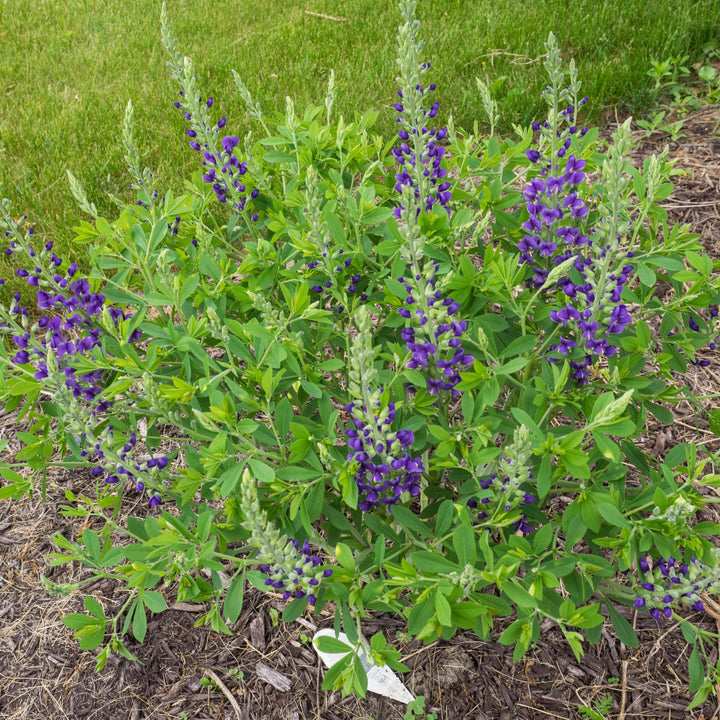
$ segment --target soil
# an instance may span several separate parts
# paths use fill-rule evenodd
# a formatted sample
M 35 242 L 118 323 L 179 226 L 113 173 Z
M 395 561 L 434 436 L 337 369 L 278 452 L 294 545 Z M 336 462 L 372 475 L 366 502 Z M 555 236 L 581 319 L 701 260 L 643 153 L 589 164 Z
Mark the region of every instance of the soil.
M 331 616 L 307 616 L 287 626 L 275 619 L 283 606 L 277 597 L 249 589 L 243 611 L 228 637 L 194 625 L 204 607 L 179 604 L 150 620 L 145 644 L 128 646 L 142 665 L 113 655 L 103 670 L 96 674 L 94 654 L 81 651 L 61 618 L 71 612 L 84 612 L 81 593 L 50 595 L 41 581 L 44 575 L 57 583 L 73 583 L 86 576 L 76 565 L 50 566 L 47 554 L 57 550 L 51 539 L 56 532 L 75 537 L 83 530 L 77 519 L 61 514 L 65 488 L 90 488 L 91 476 L 79 472 L 48 478 L 47 503 L 39 497 L 0 503 L 0 717 L 9 720 L 171 720 L 395 720 L 404 717 L 405 705 L 370 694 L 363 700 L 321 690 L 323 671 L 309 641 L 315 627 L 333 626 Z M 426 698 L 426 708 L 443 720 L 501 720 L 587 717 L 581 709 L 607 697 L 612 703 L 606 717 L 619 720 L 641 718 L 709 720 L 720 715 L 715 697 L 690 712 L 687 667 L 689 649 L 676 622 L 658 622 L 628 609 L 626 615 L 640 638 L 639 648 L 624 647 L 608 627 L 579 663 L 558 631 L 545 626 L 537 645 L 517 665 L 512 663 L 512 650 L 496 642 L 505 626 L 499 625 L 487 643 L 468 632 L 426 647 L 403 639 L 403 621 L 393 616 L 377 616 L 363 626 L 368 637 L 379 630 L 400 650 L 411 671 L 402 677 L 410 691 Z M 714 259 L 720 259 L 720 106 L 705 108 L 685 118 L 684 137 L 670 145 L 670 156 L 677 159 L 676 189 L 665 205 L 672 220 L 690 224 Z M 678 408 L 673 426 L 655 428 L 644 440 L 659 455 L 680 441 L 697 442 L 697 417 L 690 406 Z M 688 381 L 708 394 L 720 391 L 720 371 L 715 363 L 707 368 L 692 367 Z M 663 148 L 668 136 L 648 137 L 639 129 L 633 159 L 636 165 Z M 106 607 L 116 605 L 122 594 L 111 582 L 99 582 L 89 588 Z M 707 613 L 688 613 L 690 621 L 714 633 L 720 629 L 720 615 L 710 607 Z M 720 441 L 699 418 L 700 443 L 717 451 Z M 5 417 L 0 437 L 12 438 L 13 422 Z M 720 522 L 719 514 L 711 504 L 702 517 Z M 717 648 L 708 660 L 718 662 Z

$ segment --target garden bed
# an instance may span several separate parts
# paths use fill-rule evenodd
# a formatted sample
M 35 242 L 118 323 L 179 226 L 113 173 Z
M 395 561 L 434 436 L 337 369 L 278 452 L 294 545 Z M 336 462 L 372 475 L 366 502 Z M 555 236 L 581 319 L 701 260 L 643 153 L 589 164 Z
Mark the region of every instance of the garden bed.
M 103 720 L 107 718 L 195 720 L 255 719 L 392 720 L 403 717 L 405 706 L 371 695 L 362 700 L 320 690 L 323 672 L 309 640 L 313 633 L 309 625 L 332 626 L 332 615 L 304 616 L 304 623 L 283 624 L 276 619 L 283 606 L 279 598 L 249 589 L 243 611 L 227 637 L 193 625 L 204 607 L 181 604 L 150 620 L 145 643 L 128 645 L 143 666 L 114 655 L 100 673 L 95 673 L 93 653 L 81 652 L 61 617 L 83 610 L 80 593 L 50 596 L 41 581 L 45 575 L 55 583 L 74 583 L 84 571 L 71 564 L 50 568 L 46 555 L 54 550 L 50 537 L 56 533 L 76 537 L 84 527 L 61 512 L 65 490 L 91 494 L 93 479 L 88 471 L 50 475 L 46 503 L 37 494 L 30 500 L 0 503 L 0 715 L 9 720 L 22 720 L 46 717 Z M 403 678 L 412 693 L 425 696 L 428 709 L 444 719 L 577 718 L 583 705 L 592 706 L 606 696 L 612 699 L 611 718 L 713 718 L 718 704 L 713 697 L 692 712 L 684 711 L 691 698 L 687 688 L 687 647 L 677 622 L 658 623 L 648 615 L 625 613 L 639 635 L 639 648 L 627 649 L 608 631 L 579 663 L 557 628 L 544 628 L 539 644 L 517 664 L 512 663 L 512 648 L 496 642 L 504 627 L 500 622 L 487 643 L 470 633 L 459 633 L 450 641 L 437 641 L 428 647 L 403 641 L 404 621 L 381 615 L 363 623 L 367 636 L 379 631 L 400 650 L 411 671 Z M 707 107 L 686 118 L 683 130 L 686 136 L 669 148 L 679 170 L 674 193 L 664 204 L 673 220 L 690 224 L 713 259 L 720 259 L 720 107 Z M 661 456 L 680 441 L 694 442 L 707 433 L 707 446 L 717 451 L 720 439 L 707 430 L 707 421 L 688 404 L 675 409 L 675 423 L 669 427 L 658 426 L 642 439 L 645 451 Z M 713 363 L 707 368 L 691 365 L 686 378 L 696 395 L 720 393 L 720 372 Z M 663 148 L 664 137 L 635 132 L 634 164 Z M 106 580 L 87 588 L 110 607 L 120 599 L 118 589 Z M 710 608 L 706 614 L 694 613 L 692 621 L 713 632 L 720 627 L 720 617 Z M 5 417 L 1 436 L 12 439 L 15 418 Z M 720 522 L 720 513 L 711 508 L 703 518 Z M 707 351 L 699 356 L 712 361 L 712 353 Z

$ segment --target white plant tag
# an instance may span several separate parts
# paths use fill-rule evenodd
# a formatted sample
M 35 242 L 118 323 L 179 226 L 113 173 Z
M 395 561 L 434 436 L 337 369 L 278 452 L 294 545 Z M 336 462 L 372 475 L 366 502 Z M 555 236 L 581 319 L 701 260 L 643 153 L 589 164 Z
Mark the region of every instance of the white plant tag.
M 368 678 L 368 691 L 373 692 L 403 703 L 409 703 L 415 699 L 412 694 L 390 668 L 386 666 L 371 665 L 366 655 L 360 648 L 358 655 Z M 334 630 L 329 628 L 320 630 L 313 636 L 313 646 L 327 668 L 331 667 L 348 653 L 343 652 L 337 653 L 330 653 L 319 650 L 314 642 L 322 636 L 336 638 Z M 337 639 L 351 647 L 353 645 L 345 633 L 340 633 Z

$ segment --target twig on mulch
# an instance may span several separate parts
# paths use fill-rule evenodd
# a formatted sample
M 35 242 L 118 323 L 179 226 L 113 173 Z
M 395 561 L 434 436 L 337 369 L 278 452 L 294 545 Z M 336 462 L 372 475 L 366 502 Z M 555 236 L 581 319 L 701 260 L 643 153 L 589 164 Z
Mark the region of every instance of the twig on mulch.
M 627 681 L 628 667 L 629 660 L 623 659 L 621 666 L 621 700 L 620 709 L 617 720 L 624 720 L 626 711 L 627 693 L 628 685 Z M 637 610 L 633 614 L 633 630 L 637 631 Z
M 242 711 L 236 700 L 230 691 L 214 671 L 208 668 L 203 668 L 202 672 L 210 678 L 217 686 L 229 701 L 236 713 L 238 720 L 243 720 Z
M 622 673 L 621 681 L 622 685 L 621 690 L 621 701 L 620 708 L 617 720 L 625 720 L 625 713 L 627 697 L 627 680 L 628 660 L 622 660 Z

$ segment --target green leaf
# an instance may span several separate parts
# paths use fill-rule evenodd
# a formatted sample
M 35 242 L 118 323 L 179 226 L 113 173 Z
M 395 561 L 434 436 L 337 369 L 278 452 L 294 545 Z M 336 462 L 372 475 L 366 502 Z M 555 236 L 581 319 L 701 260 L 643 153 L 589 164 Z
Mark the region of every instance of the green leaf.
M 385 553 L 385 538 L 383 535 L 379 535 L 375 540 L 374 549 L 374 553 L 375 565 L 377 569 L 382 569 Z
M 616 463 L 620 463 L 622 459 L 620 448 L 616 443 L 600 433 L 592 430 L 592 436 L 596 443 L 598 449 L 604 457 Z
M 551 455 L 544 455 L 537 473 L 537 480 L 536 482 L 539 499 L 542 500 L 547 496 L 552 485 L 553 468 Z
M 510 645 L 516 642 L 520 637 L 523 632 L 525 624 L 525 620 L 516 620 L 505 630 L 499 639 L 499 642 L 504 645 Z
M 708 418 L 710 430 L 717 436 L 720 436 L 720 408 L 716 408 L 708 413 Z M 672 420 L 669 422 L 673 422 Z
M 353 658 L 352 654 L 349 653 L 339 660 L 328 669 L 323 680 L 322 687 L 323 690 L 331 690 L 337 688 L 341 677 L 349 668 L 352 663 Z
M 668 408 L 649 401 L 644 401 L 645 404 L 650 411 L 656 417 L 658 421 L 664 424 L 674 424 L 674 417 L 672 412 Z M 711 430 L 712 428 L 712 421 L 711 423 Z
M 529 360 L 528 358 L 521 357 L 517 357 L 513 359 L 495 369 L 495 373 L 498 375 L 508 375 L 517 372 L 523 368 L 528 364 Z
M 206 510 L 199 515 L 197 521 L 197 534 L 200 541 L 202 543 L 206 542 L 209 536 L 210 530 L 212 525 L 213 515 L 212 511 Z
M 245 572 L 245 578 L 257 589 L 267 592 L 268 587 L 265 583 L 268 578 L 268 576 L 260 571 L 256 570 L 249 570 Z
M 261 461 L 255 458 L 249 458 L 248 463 L 252 472 L 256 479 L 265 484 L 268 484 L 273 482 L 275 478 L 275 473 L 272 467 Z
M 168 606 L 164 597 L 159 591 L 147 590 L 142 594 L 142 599 L 147 608 L 154 613 L 160 613 L 166 610 Z
M 501 352 L 500 357 L 503 358 L 509 358 L 529 352 L 534 349 L 537 344 L 537 337 L 530 335 L 522 335 L 513 341 Z
M 621 527 L 630 529 L 631 525 L 615 505 L 610 502 L 598 502 L 596 507 L 604 521 L 616 527 Z M 609 496 L 606 496 L 608 501 L 610 500 Z
M 633 434 L 636 428 L 636 424 L 629 418 L 623 418 L 610 423 L 597 426 L 596 430 L 606 434 L 621 437 L 627 437 Z
M 562 460 L 568 473 L 580 479 L 589 479 L 591 477 L 587 454 L 581 450 L 569 449 L 563 451 L 561 455 Z
M 538 426 L 528 413 L 517 407 L 512 407 L 511 412 L 516 421 L 524 426 L 537 438 L 544 439 L 544 435 Z
M 236 622 L 242 610 L 244 594 L 244 576 L 240 575 L 234 579 L 227 591 L 224 599 L 223 612 L 228 621 L 232 624 Z
M 483 608 L 478 603 L 470 601 L 455 602 L 451 605 L 452 617 L 452 624 L 462 629 L 471 629 L 476 626 L 478 619 L 483 613 Z
M 684 638 L 687 643 L 690 644 L 694 643 L 697 639 L 698 635 L 696 628 L 687 620 L 683 620 L 681 623 L 681 631 Z
M 619 640 L 628 647 L 636 648 L 639 644 L 639 640 L 634 630 L 628 621 L 613 607 L 611 603 L 606 601 L 605 606 L 607 610 L 614 629 Z
M 69 629 L 78 630 L 90 626 L 97 627 L 101 624 L 104 629 L 104 624 L 96 618 L 91 617 L 87 615 L 79 613 L 73 613 L 63 617 L 62 621 Z
M 291 404 L 287 398 L 283 398 L 276 404 L 274 417 L 277 430 L 281 440 L 285 439 L 290 429 L 290 425 L 293 417 L 293 409 Z
M 91 596 L 84 596 L 84 603 L 85 607 L 91 615 L 100 620 L 105 621 L 106 617 L 104 610 L 102 606 L 97 599 Z
M 282 617 L 284 622 L 288 623 L 292 622 L 302 615 L 302 614 L 308 605 L 308 600 L 306 596 L 302 598 L 294 598 L 285 608 Z
M 216 284 L 221 280 L 222 274 L 221 268 L 211 258 L 206 255 L 201 255 L 198 261 L 198 267 L 201 272 L 211 278 Z
M 325 635 L 316 638 L 313 642 L 320 651 L 328 653 L 346 653 L 351 652 L 353 648 L 349 645 L 337 638 Z
M 643 263 L 639 263 L 637 267 L 637 271 L 639 279 L 642 285 L 649 287 L 653 287 L 656 282 L 656 276 L 654 272 Z
M 280 151 L 267 151 L 262 157 L 264 162 L 275 164 L 278 163 L 295 163 L 296 159 L 295 155 Z
M 695 533 L 705 535 L 716 535 L 720 534 L 720 525 L 711 521 L 702 521 L 693 527 Z
M 420 632 L 434 615 L 434 591 L 431 591 L 422 601 L 416 602 L 409 613 L 407 622 L 408 630 L 411 634 L 416 634 Z
M 144 642 L 147 630 L 147 622 L 144 605 L 141 601 L 137 601 L 135 606 L 132 625 L 133 635 L 137 641 L 141 643 Z
M 305 501 L 305 508 L 310 522 L 313 522 L 319 518 L 325 501 L 325 483 L 322 479 L 317 481 Z
M 546 524 L 532 535 L 532 542 L 533 552 L 538 555 L 548 548 L 553 538 L 554 529 L 552 524 Z
M 682 270 L 674 273 L 672 276 L 672 280 L 679 282 L 695 282 L 702 279 L 702 275 L 694 271 L 688 270 Z
M 455 530 L 453 534 L 453 546 L 458 557 L 458 564 L 462 567 L 468 565 L 474 566 L 476 559 L 476 544 L 475 535 L 473 529 L 466 525 L 459 525 Z
M 431 425 L 426 426 L 428 431 L 435 439 L 442 441 L 450 439 L 451 441 L 454 437 L 444 428 L 438 425 Z
M 100 554 L 100 545 L 98 537 L 93 531 L 86 527 L 82 534 L 83 543 L 91 557 L 95 560 L 97 560 Z
M 341 604 L 342 622 L 343 628 L 349 640 L 352 644 L 357 645 L 359 641 L 358 636 L 358 632 L 356 624 L 349 607 L 343 603 Z
M 448 573 L 461 570 L 462 567 L 450 561 L 441 554 L 423 550 L 410 553 L 410 558 L 413 565 L 419 572 L 437 574 L 444 573 Z
M 688 665 L 689 675 L 689 684 L 688 689 L 692 692 L 697 692 L 702 685 L 705 679 L 705 670 L 702 662 L 697 644 L 694 647 L 689 659 Z
M 705 702 L 712 689 L 713 691 L 714 687 L 711 679 L 706 679 L 702 686 L 697 692 L 690 704 L 687 706 L 686 710 L 691 710 Z
M 105 635 L 105 624 L 100 625 L 88 625 L 76 633 L 74 637 L 79 640 L 79 647 L 83 650 L 93 650 L 103 643 Z
M 454 503 L 449 497 L 441 502 L 437 513 L 435 527 L 435 535 L 438 537 L 442 537 L 450 527 L 454 513 Z
M 452 626 L 452 618 L 451 607 L 446 597 L 442 592 L 439 591 L 435 593 L 435 611 L 439 622 L 444 626 L 448 627 Z
M 578 541 L 585 536 L 585 533 L 588 527 L 581 514 L 579 514 L 574 517 L 570 521 L 566 530 L 565 547 L 566 550 L 571 550 Z
M 335 550 L 335 558 L 342 567 L 351 573 L 355 573 L 355 560 L 351 549 L 345 543 L 338 543 Z
M 239 463 L 232 466 L 222 474 L 215 485 L 218 489 L 221 496 L 226 497 L 230 495 L 239 484 L 244 467 Z
M 307 392 L 309 396 L 318 399 L 322 397 L 322 389 L 317 385 L 305 379 L 301 379 L 300 382 L 303 389 Z
M 155 291 L 151 291 L 145 294 L 144 300 L 147 305 L 152 306 L 169 306 L 174 304 L 172 298 L 169 294 L 165 294 Z
M 200 279 L 197 274 L 193 274 L 183 282 L 180 298 L 181 303 L 183 303 L 190 298 L 189 297 L 195 293 L 199 285 Z
M 502 584 L 500 589 L 506 594 L 511 601 L 515 603 L 518 607 L 532 609 L 536 608 L 538 603 L 536 598 L 531 595 L 526 589 L 510 581 L 507 581 Z
M 415 513 L 403 506 L 399 505 L 393 507 L 393 516 L 397 523 L 408 529 L 413 531 L 422 536 L 428 538 L 432 538 L 432 531 L 419 519 Z
M 664 464 L 671 468 L 673 468 L 687 463 L 689 447 L 691 446 L 687 443 L 680 443 L 673 447 L 667 454 L 665 458 Z

